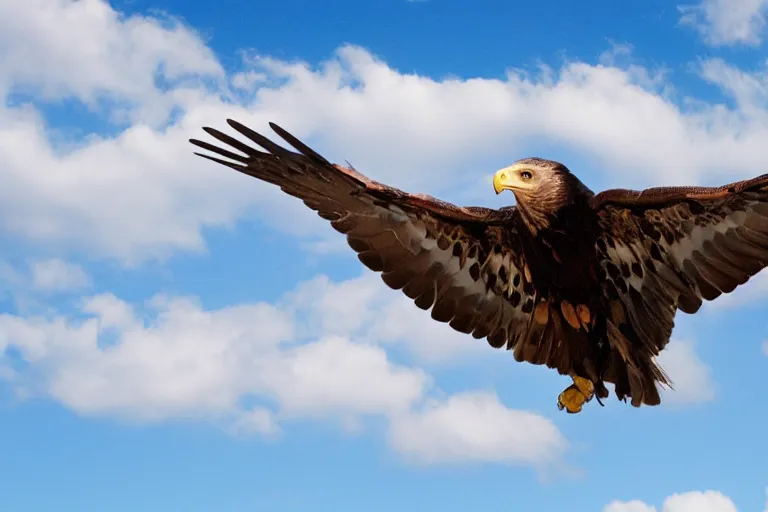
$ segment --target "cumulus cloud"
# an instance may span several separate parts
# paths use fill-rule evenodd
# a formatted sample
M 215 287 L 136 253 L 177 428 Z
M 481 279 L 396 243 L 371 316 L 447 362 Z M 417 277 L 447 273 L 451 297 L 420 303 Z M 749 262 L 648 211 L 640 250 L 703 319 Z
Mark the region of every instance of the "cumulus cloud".
M 389 361 L 386 352 L 379 347 L 354 343 L 345 338 L 331 337 L 312 343 L 299 346 L 288 352 L 278 361 L 263 370 L 262 377 L 269 380 L 272 391 L 279 399 L 283 409 L 288 415 L 293 412 L 304 415 L 325 414 L 332 413 L 342 415 L 346 413 L 361 414 L 393 413 L 408 408 L 422 397 L 428 381 L 427 377 L 422 371 L 395 365 Z
M 169 82 L 177 87 L 186 80 L 196 82 L 200 76 L 223 77 L 223 69 L 213 53 L 192 29 L 169 17 L 163 18 L 134 15 L 127 18 L 102 0 L 31 0 L 22 4 L 9 0 L 1 0 L 0 8 L 0 90 L 30 92 L 43 99 L 52 100 L 73 97 L 94 108 L 103 100 L 119 103 L 119 111 L 132 112 L 128 120 L 163 122 L 175 102 L 160 82 Z
M 442 402 L 433 402 L 417 413 L 398 416 L 394 419 L 391 434 L 391 442 L 396 449 L 410 459 L 422 463 L 442 463 L 474 461 L 493 461 L 507 463 L 527 463 L 536 465 L 542 461 L 549 461 L 559 459 L 566 446 L 565 440 L 551 421 L 537 414 L 520 410 L 511 410 L 502 405 L 495 394 L 484 392 L 469 392 L 454 395 Z
M 741 44 L 751 46 L 758 46 L 763 40 L 766 21 L 766 11 L 768 11 L 768 0 L 703 0 L 698 4 L 680 6 L 682 24 L 689 25 L 698 30 L 708 44 L 715 46 L 721 46 Z
M 660 354 L 657 361 L 667 373 L 674 389 L 663 389 L 663 403 L 678 406 L 680 405 L 707 402 L 714 399 L 716 387 L 709 368 L 696 354 L 694 345 L 691 341 L 673 339 Z
M 625 502 L 615 501 L 608 504 L 603 510 L 603 512 L 657 512 L 655 507 L 638 500 L 633 500 Z
M 176 416 L 213 413 L 233 408 L 247 382 L 246 364 L 254 361 L 243 356 L 262 353 L 291 333 L 291 320 L 267 304 L 256 304 L 205 312 L 191 299 L 158 297 L 149 303 L 146 313 L 155 315 L 151 323 L 143 322 L 131 306 L 112 296 L 96 296 L 85 301 L 82 308 L 86 318 L 76 320 L 60 316 L 49 318 L 35 317 L 29 318 L 7 315 L 0 316 L 0 345 L 13 345 L 33 368 L 33 373 L 19 375 L 20 385 L 35 388 L 34 392 L 46 394 L 83 413 L 107 413 L 148 420 L 158 420 Z
M 348 336 L 385 346 L 399 346 L 422 362 L 438 364 L 449 364 L 494 354 L 499 351 L 490 348 L 486 341 L 476 340 L 456 331 L 446 324 L 434 321 L 430 315 L 414 306 L 413 301 L 401 292 L 388 288 L 377 275 L 366 270 L 360 277 L 340 282 L 333 282 L 326 276 L 319 276 L 302 284 L 289 295 L 293 306 L 305 319 L 304 329 L 308 332 Z
M 502 79 L 480 77 L 435 79 L 396 70 L 364 48 L 345 45 L 321 63 L 291 62 L 251 53 L 238 70 L 224 70 L 214 53 L 192 29 L 172 18 L 122 15 L 102 0 L 36 0 L 21 7 L 8 0 L 0 2 L 0 108 L 0 230 L 34 242 L 87 250 L 92 257 L 113 257 L 129 262 L 166 257 L 175 250 L 200 251 L 206 246 L 200 232 L 204 227 L 229 226 L 245 217 L 257 216 L 279 229 L 318 241 L 313 247 L 325 250 L 342 245 L 321 243 L 334 232 L 298 202 L 274 189 L 192 156 L 188 137 L 202 136 L 201 125 L 223 126 L 228 116 L 263 130 L 274 119 L 338 162 L 347 159 L 375 178 L 410 190 L 460 198 L 459 190 L 473 190 L 493 168 L 528 153 L 532 141 L 551 140 L 588 158 L 611 184 L 628 186 L 735 179 L 760 172 L 767 156 L 765 110 L 753 94 L 733 108 L 677 97 L 665 73 L 598 57 L 599 64 L 570 61 L 556 69 L 544 67 L 533 73 L 513 69 Z M 111 135 L 83 133 L 63 143 L 46 123 L 45 103 L 67 99 L 86 104 L 101 119 L 119 123 Z M 715 62 L 703 76 L 730 94 L 735 87 L 718 74 Z M 32 91 L 36 102 L 19 104 L 12 91 Z
M 47 259 L 33 262 L 31 266 L 31 284 L 33 289 L 43 291 L 70 291 L 85 287 L 90 284 L 90 279 L 82 268 L 78 265 L 68 263 L 60 259 Z
M 716 491 L 709 490 L 704 492 L 694 491 L 672 495 L 666 498 L 660 512 L 738 512 L 734 502 L 721 493 Z M 657 508 L 640 501 L 634 500 L 626 502 L 615 501 L 604 507 L 603 512 L 656 512 Z
M 235 435 L 279 435 L 281 423 L 309 419 L 336 422 L 345 428 L 359 428 L 362 418 L 382 418 L 390 425 L 393 448 L 410 459 L 427 462 L 483 461 L 547 466 L 560 460 L 567 443 L 551 421 L 531 412 L 512 410 L 487 393 L 466 393 L 438 399 L 432 378 L 423 369 L 393 362 L 366 322 L 383 310 L 384 318 L 392 297 L 371 298 L 372 291 L 366 278 L 335 283 L 321 277 L 302 285 L 273 304 L 256 302 L 206 311 L 195 298 L 158 295 L 140 305 L 130 304 L 111 294 L 94 295 L 81 301 L 77 315 L 0 315 L 0 377 L 22 396 L 48 396 L 82 414 L 122 418 L 129 421 L 154 422 L 183 419 L 210 420 Z M 338 301 L 340 290 L 359 300 Z M 307 290 L 311 289 L 315 300 L 307 302 Z
M 143 314 L 110 294 L 88 298 L 81 308 L 86 315 L 81 321 L 59 316 L 51 318 L 24 318 L 7 314 L 0 316 L 0 346 L 14 346 L 32 366 L 32 372 L 18 375 L 13 383 L 40 394 L 47 394 L 81 413 L 119 416 L 131 420 L 157 421 L 181 417 L 214 417 L 236 414 L 236 429 L 269 430 L 264 408 L 255 411 L 243 410 L 240 401 L 247 396 L 259 396 L 268 402 L 276 402 L 284 415 L 301 417 L 370 414 L 383 414 L 409 407 L 422 397 L 429 378 L 421 371 L 392 364 L 383 349 L 337 337 L 326 337 L 289 347 L 293 334 L 293 317 L 285 311 L 263 302 L 209 311 L 202 310 L 195 299 L 158 296 L 149 301 Z

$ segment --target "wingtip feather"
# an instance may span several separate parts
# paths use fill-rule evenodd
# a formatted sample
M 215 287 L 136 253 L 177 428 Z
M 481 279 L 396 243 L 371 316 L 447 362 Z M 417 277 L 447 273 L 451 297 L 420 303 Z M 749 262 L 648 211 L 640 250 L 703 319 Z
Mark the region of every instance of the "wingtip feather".
M 228 161 L 205 154 L 197 152 L 193 152 L 193 154 L 220 164 L 226 166 L 235 170 L 243 172 L 247 167 L 242 165 L 236 164 L 238 163 Z
M 237 121 L 227 117 L 226 121 L 228 125 L 237 130 L 240 131 L 238 128 L 240 127 L 244 127 L 244 125 L 243 125 Z
M 304 155 L 311 158 L 324 165 L 331 165 L 329 161 L 289 132 L 275 123 L 273 122 L 269 122 L 270 128 L 295 149 Z

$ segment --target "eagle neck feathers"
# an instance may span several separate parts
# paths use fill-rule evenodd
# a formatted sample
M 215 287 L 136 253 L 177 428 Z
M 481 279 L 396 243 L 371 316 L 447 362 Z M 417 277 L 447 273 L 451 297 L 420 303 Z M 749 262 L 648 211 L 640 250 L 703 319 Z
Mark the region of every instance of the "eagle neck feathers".
M 561 181 L 555 186 L 533 194 L 516 194 L 517 204 L 523 226 L 534 236 L 548 229 L 556 229 L 562 224 L 570 224 L 573 219 L 563 218 L 571 215 L 585 212 L 590 209 L 589 202 L 594 193 L 572 174 L 566 174 L 561 177 Z

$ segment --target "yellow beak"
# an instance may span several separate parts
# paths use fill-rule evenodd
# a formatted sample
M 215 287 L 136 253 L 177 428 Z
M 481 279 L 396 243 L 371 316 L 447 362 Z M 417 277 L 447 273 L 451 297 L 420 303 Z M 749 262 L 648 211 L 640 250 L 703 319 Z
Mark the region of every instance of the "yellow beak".
M 512 175 L 509 168 L 505 168 L 500 170 L 496 172 L 493 178 L 493 188 L 497 195 L 506 189 L 511 189 L 514 187 L 511 179 Z

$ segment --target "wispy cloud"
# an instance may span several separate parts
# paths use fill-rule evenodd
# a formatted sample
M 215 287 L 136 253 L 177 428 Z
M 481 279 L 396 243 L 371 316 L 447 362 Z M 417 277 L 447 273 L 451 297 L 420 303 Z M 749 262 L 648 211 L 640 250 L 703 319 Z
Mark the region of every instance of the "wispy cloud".
M 762 43 L 764 37 L 768 7 L 768 0 L 703 0 L 697 5 L 683 5 L 679 7 L 682 16 L 680 20 L 682 24 L 689 25 L 698 30 L 708 44 L 715 46 L 738 45 L 756 46 Z
M 676 406 L 706 402 L 715 399 L 716 387 L 711 374 L 711 370 L 699 357 L 696 353 L 694 344 L 689 341 L 673 339 L 661 353 L 657 359 L 662 368 L 666 371 L 672 382 L 673 390 L 663 389 L 663 403 Z
M 51 292 L 62 291 L 74 291 L 86 287 L 90 284 L 90 279 L 83 269 L 78 265 L 72 264 L 59 259 L 49 259 L 31 262 L 31 285 L 34 290 Z

